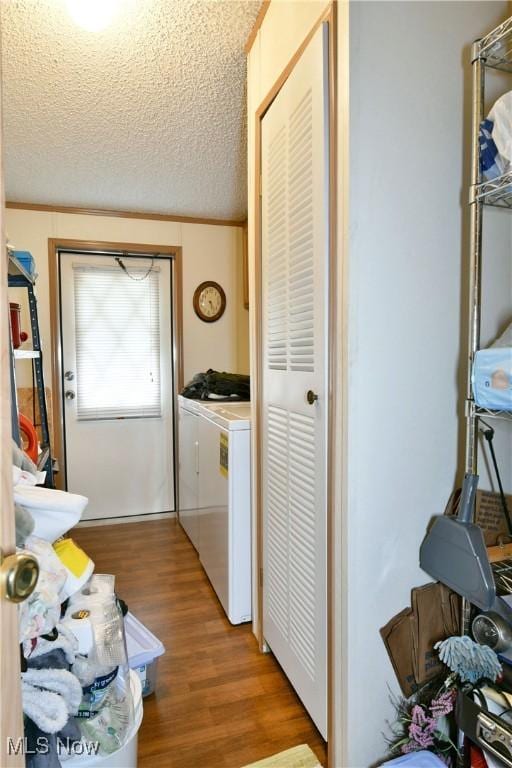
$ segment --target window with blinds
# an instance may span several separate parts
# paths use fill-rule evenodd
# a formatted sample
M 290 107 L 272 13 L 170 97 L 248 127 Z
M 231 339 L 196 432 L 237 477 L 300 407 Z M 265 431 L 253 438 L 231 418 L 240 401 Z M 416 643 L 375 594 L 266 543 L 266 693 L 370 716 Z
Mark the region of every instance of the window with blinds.
M 147 268 L 129 267 L 130 277 L 117 266 L 111 267 L 73 264 L 75 311 L 76 378 L 77 416 L 78 420 L 92 420 L 122 418 L 161 417 L 159 270 L 154 267 L 145 278 Z

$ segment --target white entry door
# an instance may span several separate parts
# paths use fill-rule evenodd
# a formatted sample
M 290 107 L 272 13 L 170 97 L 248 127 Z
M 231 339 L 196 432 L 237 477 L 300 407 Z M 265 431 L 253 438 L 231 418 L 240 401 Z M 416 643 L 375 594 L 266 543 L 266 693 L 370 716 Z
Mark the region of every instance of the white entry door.
M 263 633 L 266 640 L 325 739 L 327 730 L 326 457 L 328 270 L 329 217 L 328 96 L 327 29 L 320 28 L 262 120 L 262 268 L 263 382 Z
M 84 494 L 90 501 L 83 519 L 99 519 L 174 511 L 173 411 L 171 265 L 169 259 L 155 258 L 151 268 L 151 259 L 122 256 L 125 271 L 113 256 L 72 253 L 60 253 L 62 343 L 63 401 L 67 487 L 69 491 Z

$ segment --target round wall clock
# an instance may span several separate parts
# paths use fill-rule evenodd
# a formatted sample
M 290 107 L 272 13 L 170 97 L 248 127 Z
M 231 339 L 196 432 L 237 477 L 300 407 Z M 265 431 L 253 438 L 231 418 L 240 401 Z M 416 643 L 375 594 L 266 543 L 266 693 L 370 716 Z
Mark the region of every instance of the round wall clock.
M 226 306 L 226 296 L 222 287 L 217 283 L 213 281 L 205 281 L 198 286 L 194 292 L 193 303 L 194 309 L 198 317 L 205 322 L 213 322 L 218 320 L 224 313 Z

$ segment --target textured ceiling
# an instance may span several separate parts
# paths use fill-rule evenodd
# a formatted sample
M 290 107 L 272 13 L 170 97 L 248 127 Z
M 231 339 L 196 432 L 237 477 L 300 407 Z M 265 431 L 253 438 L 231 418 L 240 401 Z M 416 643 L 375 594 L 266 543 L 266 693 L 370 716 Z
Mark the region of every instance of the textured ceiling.
M 245 81 L 246 74 L 243 47 L 262 2 L 255 0 L 126 0 L 111 27 L 101 32 L 90 33 L 77 27 L 67 12 L 65 0 L 0 0 L 2 27 L 6 196 L 8 200 L 90 207 L 102 207 L 223 218 L 244 218 L 246 210 Z

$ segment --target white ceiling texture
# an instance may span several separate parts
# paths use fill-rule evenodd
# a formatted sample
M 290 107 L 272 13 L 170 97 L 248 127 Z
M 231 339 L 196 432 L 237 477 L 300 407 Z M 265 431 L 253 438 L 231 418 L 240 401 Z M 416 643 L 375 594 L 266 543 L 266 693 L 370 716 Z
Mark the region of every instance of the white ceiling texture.
M 243 46 L 259 10 L 261 0 L 124 0 L 110 27 L 94 33 L 77 26 L 69 14 L 65 0 L 1 0 L 6 196 L 7 200 L 71 206 L 118 209 L 243 220 L 246 212 L 246 160 L 245 57 Z

